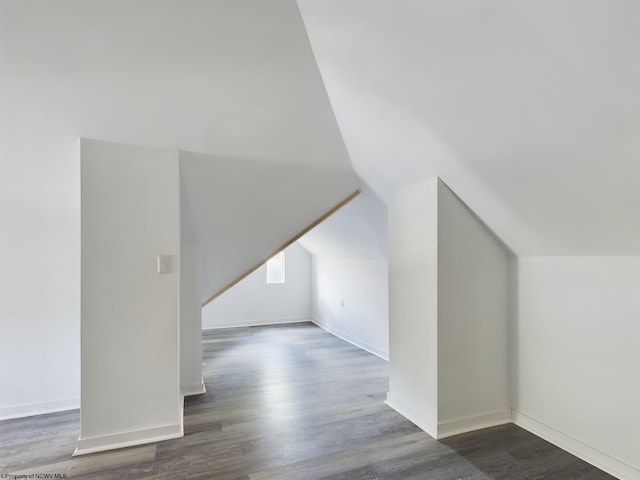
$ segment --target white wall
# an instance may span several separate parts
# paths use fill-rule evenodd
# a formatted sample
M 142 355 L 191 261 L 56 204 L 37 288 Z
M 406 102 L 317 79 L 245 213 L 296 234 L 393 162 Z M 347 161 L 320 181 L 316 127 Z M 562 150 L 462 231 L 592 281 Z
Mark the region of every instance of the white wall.
M 3 265 L 0 275 L 0 336 L 3 340 L 0 353 L 0 419 L 45 413 L 80 407 L 80 177 L 79 164 L 80 142 L 76 136 L 59 149 L 68 159 L 65 165 L 59 165 L 39 147 L 40 140 L 31 135 L 38 130 L 46 131 L 46 119 L 35 120 L 26 109 L 17 117 L 10 116 L 3 103 L 0 112 L 0 259 Z M 27 139 L 18 148 L 9 148 L 2 140 L 5 135 L 24 135 Z M 0 25 L 0 49 L 9 44 L 2 37 L 3 29 Z M 11 93 L 11 89 L 1 87 L 0 96 Z M 21 128 L 22 121 L 29 124 Z
M 574 452 L 621 478 L 640 479 L 640 445 L 637 434 L 640 424 L 638 409 L 640 402 L 639 350 L 640 329 L 640 257 L 540 257 L 535 258 L 519 258 L 517 262 L 517 317 L 514 327 L 514 359 L 516 363 L 514 383 L 514 405 L 517 421 L 533 431 Z
M 202 311 L 200 299 L 201 295 L 201 289 L 200 285 L 202 256 L 201 247 L 197 244 L 181 242 L 180 255 L 180 382 L 182 395 L 192 395 L 206 393 L 202 375 Z
M 388 276 L 387 246 L 388 242 L 387 208 L 366 185 L 362 185 L 361 194 L 303 237 L 299 242 L 313 254 L 312 267 L 312 317 L 314 322 L 334 334 L 383 358 L 388 359 Z
M 443 182 L 439 182 L 438 196 L 438 438 L 459 432 L 511 421 L 510 399 L 508 327 L 509 323 L 509 251 L 487 228 L 481 221 Z
M 202 325 L 204 329 L 281 323 L 310 320 L 311 314 L 311 261 L 309 253 L 295 242 L 285 250 L 285 284 L 266 284 L 266 265 L 262 266 L 233 287 L 225 292 L 202 309 Z
M 175 152 L 82 140 L 82 242 L 81 265 L 82 279 L 81 302 L 82 364 L 81 429 L 77 454 L 178 436 L 182 434 L 181 401 L 179 379 L 179 290 L 180 216 L 178 158 Z M 171 255 L 171 273 L 158 275 L 156 260 L 158 254 Z
M 79 137 L 104 139 L 115 142 L 217 154 L 232 158 L 247 158 L 333 169 L 349 167 L 348 158 L 307 39 L 295 0 L 225 2 L 130 0 L 58 0 L 31 0 L 27 2 L 0 1 L 0 249 L 3 268 L 0 272 L 0 364 L 17 368 L 0 368 L 0 416 L 26 414 L 77 406 L 80 389 L 80 186 Z
M 437 198 L 438 178 L 432 178 L 399 189 L 389 208 L 389 387 L 387 403 L 432 436 L 437 437 L 438 392 L 437 283 Z
M 388 360 L 389 353 L 388 342 L 388 266 L 387 261 L 353 258 L 314 256 L 312 260 L 312 318 L 315 323 L 332 333 L 370 352 Z
M 401 188 L 396 194 L 389 213 L 390 369 L 388 404 L 436 438 L 511 421 L 508 353 L 509 285 L 509 251 L 444 183 L 436 177 Z

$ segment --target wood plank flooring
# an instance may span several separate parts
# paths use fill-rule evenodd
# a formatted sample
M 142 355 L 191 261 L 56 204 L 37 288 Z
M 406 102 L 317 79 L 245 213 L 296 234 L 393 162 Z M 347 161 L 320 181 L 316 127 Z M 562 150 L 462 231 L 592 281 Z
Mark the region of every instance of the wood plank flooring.
M 383 403 L 388 389 L 387 363 L 329 334 L 309 323 L 289 325 L 207 331 L 203 334 L 204 372 L 207 394 L 189 398 L 185 402 L 185 438 L 142 446 L 72 458 L 79 430 L 79 413 L 74 411 L 0 422 L 0 474 L 58 473 L 71 478 L 100 479 L 130 479 L 306 480 L 335 479 L 353 480 L 414 479 L 447 480 L 461 479 L 594 480 L 614 478 L 516 426 L 508 425 L 435 441 Z

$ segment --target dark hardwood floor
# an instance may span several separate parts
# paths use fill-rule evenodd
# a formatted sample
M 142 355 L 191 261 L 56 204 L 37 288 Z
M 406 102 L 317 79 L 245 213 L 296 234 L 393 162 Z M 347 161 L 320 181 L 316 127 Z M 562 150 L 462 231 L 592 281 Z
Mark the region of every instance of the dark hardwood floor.
M 142 446 L 72 458 L 79 429 L 79 413 L 74 411 L 0 422 L 0 474 L 58 473 L 77 478 L 96 479 L 147 479 L 295 480 L 340 479 L 348 480 L 417 479 L 443 480 L 466 479 L 594 480 L 614 478 L 512 424 L 435 441 L 383 403 L 388 388 L 387 363 L 336 338 L 311 324 L 290 325 L 205 331 L 203 341 L 207 394 L 187 399 L 185 403 L 185 438 Z

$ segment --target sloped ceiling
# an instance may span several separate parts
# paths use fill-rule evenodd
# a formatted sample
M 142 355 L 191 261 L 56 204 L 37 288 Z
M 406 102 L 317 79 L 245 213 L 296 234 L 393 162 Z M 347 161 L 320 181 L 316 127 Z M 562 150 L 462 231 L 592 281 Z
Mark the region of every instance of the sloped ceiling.
M 351 194 L 358 188 L 358 181 L 345 156 L 342 166 L 315 168 L 299 164 L 272 163 L 261 160 L 180 152 L 182 241 L 199 243 L 202 247 L 202 302 L 206 301 L 241 276 L 265 260 Z
M 437 0 L 298 0 L 310 41 L 353 164 L 359 175 L 386 201 L 398 186 L 437 174 L 504 240 L 517 255 L 640 255 L 640 99 L 640 3 L 632 0 L 463 0 L 457 1 Z
M 78 137 L 117 142 L 300 165 L 311 168 L 348 162 L 342 138 L 358 175 L 385 201 L 399 185 L 438 174 L 518 255 L 640 255 L 640 43 L 640 3 L 634 0 L 317 0 L 212 0 L 98 0 L 0 0 L 0 159 L 6 174 L 0 176 L 0 213 L 7 225 L 6 242 L 13 249 L 24 249 L 23 226 L 33 232 L 25 258 L 35 254 L 46 257 L 41 238 L 64 253 L 65 265 L 74 260 L 79 228 Z M 68 269 L 68 278 L 76 278 L 77 265 Z M 330 105 L 318 75 L 318 67 L 329 95 Z M 26 184 L 34 195 L 23 195 Z

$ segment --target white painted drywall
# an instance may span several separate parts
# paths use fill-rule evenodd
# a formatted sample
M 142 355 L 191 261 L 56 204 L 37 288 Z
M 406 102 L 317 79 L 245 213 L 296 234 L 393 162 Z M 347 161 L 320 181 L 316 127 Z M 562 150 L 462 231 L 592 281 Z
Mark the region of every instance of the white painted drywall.
M 80 387 L 80 184 L 79 137 L 97 138 L 122 143 L 185 150 L 328 169 L 349 167 L 348 158 L 320 77 L 294 0 L 228 2 L 95 0 L 28 1 L 0 0 L 0 248 L 0 334 L 4 345 L 0 352 L 0 365 L 17 365 L 15 369 L 0 368 L 0 417 L 78 406 Z M 294 203 L 304 204 L 304 188 Z
M 640 424 L 638 409 L 640 402 L 640 351 L 638 344 L 640 335 L 640 257 L 532 257 L 517 259 L 517 316 L 514 326 L 514 361 L 516 365 L 514 383 L 514 408 L 537 422 L 588 447 L 597 459 L 598 452 L 610 457 L 599 459 L 614 466 L 620 478 L 640 479 L 640 445 L 637 434 Z M 624 463 L 629 467 L 623 477 Z M 612 458 L 623 462 L 616 465 Z
M 461 200 L 439 179 L 433 178 L 404 187 L 396 193 L 389 214 L 390 255 L 389 259 L 390 337 L 390 370 L 388 404 L 433 436 L 437 438 L 511 421 L 509 370 L 509 251 Z
M 510 421 L 510 397 L 508 331 L 509 313 L 509 251 L 484 224 L 441 180 L 438 189 L 438 406 L 439 437 L 456 431 L 455 423 L 464 419 L 466 430 L 475 422 L 477 426 L 495 421 L 496 414 L 503 421 Z
M 285 284 L 266 284 L 266 265 L 262 266 L 202 309 L 202 325 L 205 329 L 293 322 L 298 321 L 308 321 L 311 316 L 311 259 L 309 253 L 295 242 L 285 250 Z
M 361 185 L 359 195 L 305 235 L 298 242 L 315 257 L 324 257 L 362 259 L 386 261 L 388 254 L 388 245 L 387 206 L 365 185 Z
M 387 403 L 432 436 L 437 436 L 438 389 L 437 262 L 437 198 L 438 178 L 432 178 L 399 189 L 389 208 L 389 388 Z
M 251 159 L 226 157 L 180 152 L 181 174 L 187 213 L 191 218 L 194 239 L 203 246 L 202 302 L 205 301 L 241 275 L 263 262 L 358 188 L 357 181 L 347 162 L 340 167 L 313 168 L 291 164 L 273 163 Z
M 355 258 L 315 256 L 312 259 L 312 311 L 311 315 L 314 322 L 331 333 L 387 360 L 389 353 L 388 308 L 388 265 L 386 261 Z
M 388 360 L 388 271 L 387 252 L 388 234 L 386 205 L 377 198 L 367 186 L 362 185 L 361 194 L 303 237 L 299 241 L 312 255 L 312 320 L 335 335 Z
M 82 366 L 81 425 L 78 453 L 155 440 L 159 432 L 166 436 L 179 436 L 182 430 L 179 359 L 179 294 L 180 208 L 177 152 L 119 145 L 82 139 L 81 173 L 82 177 L 82 280 L 81 303 Z M 157 274 L 157 254 L 171 255 L 171 273 Z
M 202 311 L 200 299 L 201 295 L 200 283 L 201 279 L 202 252 L 200 245 L 191 243 L 181 242 L 180 251 L 180 373 L 180 382 L 182 393 L 186 395 L 205 393 L 205 389 L 202 376 Z
M 318 64 L 355 169 L 383 198 L 391 198 L 397 186 L 438 175 L 519 255 L 640 255 L 640 190 L 637 185 L 640 174 L 640 135 L 640 72 L 636 51 L 628 46 L 640 44 L 639 2 L 627 0 L 534 0 L 474 1 L 298 0 Z

